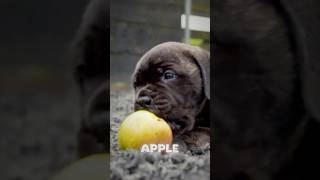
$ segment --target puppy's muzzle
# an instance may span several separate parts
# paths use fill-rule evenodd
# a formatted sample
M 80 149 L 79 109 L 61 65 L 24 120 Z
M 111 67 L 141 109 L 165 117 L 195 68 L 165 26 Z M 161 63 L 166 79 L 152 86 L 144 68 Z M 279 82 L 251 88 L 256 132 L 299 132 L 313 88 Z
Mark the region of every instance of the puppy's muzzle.
M 146 108 L 151 105 L 152 101 L 151 97 L 146 95 L 142 95 L 144 96 L 139 96 L 136 100 L 136 104 L 140 106 L 141 107 Z
M 137 96 L 135 100 L 134 109 L 136 110 L 140 110 L 142 109 L 147 110 L 154 113 L 159 116 L 163 118 L 165 118 L 168 112 L 170 111 L 171 107 L 170 103 L 169 102 L 165 97 L 161 96 L 156 92 L 155 91 L 145 90 L 146 91 L 141 91 Z

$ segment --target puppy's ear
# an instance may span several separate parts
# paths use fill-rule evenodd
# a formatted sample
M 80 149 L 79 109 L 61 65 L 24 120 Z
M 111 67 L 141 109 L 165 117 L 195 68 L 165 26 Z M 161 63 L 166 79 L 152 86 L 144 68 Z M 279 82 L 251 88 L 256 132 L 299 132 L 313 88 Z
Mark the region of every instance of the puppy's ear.
M 190 52 L 192 56 L 199 68 L 201 72 L 201 75 L 203 80 L 204 92 L 207 98 L 210 100 L 210 53 L 207 51 L 198 47 L 193 47 L 190 51 Z

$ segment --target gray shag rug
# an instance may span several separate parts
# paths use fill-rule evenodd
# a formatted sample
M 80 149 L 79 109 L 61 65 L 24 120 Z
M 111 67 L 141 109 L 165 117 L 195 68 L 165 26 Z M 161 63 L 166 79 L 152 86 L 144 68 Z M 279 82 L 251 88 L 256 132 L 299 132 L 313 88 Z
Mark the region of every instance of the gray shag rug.
M 124 118 L 133 111 L 133 93 L 129 91 L 124 90 L 120 91 L 112 91 L 110 99 L 111 123 L 110 125 L 111 129 L 111 134 L 110 139 L 111 143 L 111 160 L 110 165 L 111 175 L 111 179 L 118 180 L 169 180 L 173 179 L 194 180 L 206 180 L 210 179 L 210 145 L 208 144 L 202 147 L 192 148 L 187 149 L 185 144 L 179 139 L 174 139 L 174 143 L 179 144 L 179 153 L 170 153 L 164 154 L 156 153 L 141 153 L 140 151 L 128 150 L 127 151 L 119 150 L 117 138 L 118 127 Z

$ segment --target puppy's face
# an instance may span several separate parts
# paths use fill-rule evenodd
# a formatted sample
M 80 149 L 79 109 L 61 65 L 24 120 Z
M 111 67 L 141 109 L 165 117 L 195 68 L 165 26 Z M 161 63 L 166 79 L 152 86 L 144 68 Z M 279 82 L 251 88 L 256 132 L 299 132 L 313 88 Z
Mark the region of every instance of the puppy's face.
M 163 46 L 150 51 L 138 61 L 133 77 L 133 85 L 135 89 L 135 110 L 144 109 L 148 110 L 165 119 L 169 123 L 175 134 L 181 134 L 192 129 L 194 125 L 196 115 L 199 110 L 199 105 L 204 98 L 203 87 L 201 73 L 197 65 L 188 53 L 187 51 L 178 47 Z

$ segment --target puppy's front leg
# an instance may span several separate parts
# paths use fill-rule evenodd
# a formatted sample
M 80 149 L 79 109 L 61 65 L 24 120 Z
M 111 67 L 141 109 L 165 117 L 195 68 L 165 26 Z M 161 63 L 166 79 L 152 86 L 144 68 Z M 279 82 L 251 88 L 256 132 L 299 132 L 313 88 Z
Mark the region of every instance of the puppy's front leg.
M 197 127 L 192 130 L 182 135 L 183 142 L 184 141 L 187 145 L 189 150 L 199 150 L 203 149 L 209 145 L 210 143 L 210 128 L 206 127 Z

